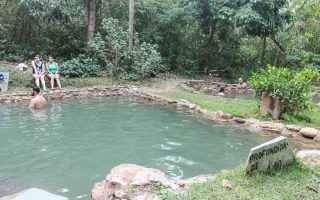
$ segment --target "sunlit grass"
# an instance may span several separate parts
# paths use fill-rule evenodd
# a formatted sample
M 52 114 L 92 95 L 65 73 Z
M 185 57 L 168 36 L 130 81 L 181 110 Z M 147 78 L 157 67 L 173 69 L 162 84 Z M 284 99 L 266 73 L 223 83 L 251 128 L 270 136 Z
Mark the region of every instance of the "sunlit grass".
M 270 120 L 270 118 L 259 115 L 259 106 L 258 108 L 259 103 L 258 99 L 247 99 L 227 98 L 216 96 L 197 93 L 186 91 L 178 87 L 172 90 L 163 92 L 158 92 L 158 94 L 170 99 L 179 100 L 183 99 L 198 105 L 207 110 L 212 111 L 222 111 L 237 117 L 251 118 L 255 118 L 265 120 Z M 288 117 L 281 121 L 287 124 L 295 124 L 306 127 L 313 127 L 320 128 L 320 110 L 316 108 L 316 110 L 308 112 L 306 116 L 311 120 L 299 120 L 292 117 L 288 118 Z
M 293 166 L 278 172 L 272 175 L 262 174 L 258 174 L 250 176 L 246 175 L 243 166 L 233 170 L 217 174 L 217 178 L 213 181 L 193 187 L 183 196 L 176 196 L 169 198 L 172 200 L 214 200 L 237 199 L 242 200 L 246 199 L 265 200 L 269 199 L 278 200 L 296 200 L 300 199 L 317 200 L 320 198 L 320 167 L 311 169 L 299 163 L 295 163 Z M 232 189 L 224 189 L 222 186 L 222 180 L 227 179 L 232 185 Z
M 232 114 L 233 116 L 249 118 L 250 117 L 258 117 L 259 115 L 258 101 L 253 99 L 248 100 L 244 99 L 223 98 L 223 97 L 208 95 L 196 93 L 188 92 L 181 89 L 176 89 L 168 92 L 158 93 L 168 98 L 178 100 L 183 99 L 196 104 L 207 110 L 212 111 L 222 111 L 229 114 Z

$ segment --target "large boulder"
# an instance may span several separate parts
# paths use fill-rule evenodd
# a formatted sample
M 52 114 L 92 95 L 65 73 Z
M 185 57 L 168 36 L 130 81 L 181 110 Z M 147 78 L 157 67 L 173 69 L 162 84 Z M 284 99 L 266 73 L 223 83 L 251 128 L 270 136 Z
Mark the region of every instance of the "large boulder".
M 318 129 L 312 128 L 302 128 L 300 131 L 301 134 L 306 137 L 314 139 L 312 138 L 316 137 L 319 133 L 320 134 Z
M 302 150 L 298 152 L 296 156 L 306 164 L 312 165 L 315 166 L 319 166 L 320 164 L 320 150 Z
M 132 164 L 122 164 L 112 169 L 110 174 L 102 181 L 95 184 L 91 194 L 91 199 L 94 200 L 161 200 L 157 195 L 156 189 L 159 185 L 164 186 L 169 193 L 179 194 L 183 193 L 189 189 L 193 184 L 203 183 L 210 180 L 214 180 L 216 176 L 212 175 L 202 175 L 183 180 L 176 181 L 172 179 L 167 178 L 164 173 L 157 169 L 147 168 Z
M 164 173 L 157 169 L 147 168 L 132 164 L 122 164 L 112 169 L 110 174 L 106 178 L 104 181 L 95 184 L 92 193 L 92 200 L 116 200 L 123 199 L 130 200 L 139 199 L 158 200 L 155 190 L 155 184 L 169 185 L 169 182 Z

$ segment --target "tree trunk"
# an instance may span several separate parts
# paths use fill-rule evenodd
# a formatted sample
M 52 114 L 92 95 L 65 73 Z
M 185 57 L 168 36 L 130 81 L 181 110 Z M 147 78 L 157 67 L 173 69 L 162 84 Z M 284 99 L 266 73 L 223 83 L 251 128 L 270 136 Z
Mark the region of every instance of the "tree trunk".
M 130 52 L 133 48 L 133 44 L 134 34 L 134 0 L 129 0 L 129 28 L 128 33 L 129 37 L 127 38 L 129 38 L 128 45 Z
M 89 0 L 84 0 L 85 15 L 84 18 L 85 16 L 85 35 L 87 39 L 88 24 L 89 22 L 88 23 L 89 10 L 90 6 L 89 5 Z
M 281 51 L 284 52 L 285 50 L 280 44 L 274 37 L 271 37 L 272 40 Z
M 263 65 L 265 53 L 266 43 L 266 36 L 261 36 L 262 42 L 262 46 L 260 51 L 259 60 L 258 64 L 260 68 L 262 65 Z
M 277 66 L 278 62 L 279 51 L 277 49 L 276 51 L 276 56 L 275 54 L 274 64 L 272 65 Z
M 96 0 L 84 0 L 85 10 L 86 11 L 85 14 L 86 32 L 86 40 L 89 45 L 92 41 L 93 41 L 95 32 L 96 20 Z

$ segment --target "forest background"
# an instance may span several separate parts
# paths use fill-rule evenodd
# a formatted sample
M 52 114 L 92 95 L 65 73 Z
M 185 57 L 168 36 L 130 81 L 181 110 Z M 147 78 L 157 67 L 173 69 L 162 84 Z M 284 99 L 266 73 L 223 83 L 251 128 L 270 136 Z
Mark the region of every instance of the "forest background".
M 62 74 L 68 77 L 100 76 L 104 74 L 123 80 L 138 80 L 154 76 L 163 72 L 172 72 L 189 76 L 195 76 L 202 73 L 207 74 L 211 70 L 218 70 L 221 76 L 232 79 L 241 76 L 246 78 L 250 76 L 252 71 L 265 67 L 269 64 L 297 69 L 308 67 L 319 68 L 320 62 L 320 0 L 134 0 L 0 0 L 0 59 L 12 62 L 21 62 L 32 59 L 35 54 L 40 54 L 45 61 L 50 54 L 54 56 L 62 65 Z M 133 3 L 134 18 L 129 22 L 129 4 Z M 131 39 L 133 46 L 129 48 L 128 44 Z M 130 24 L 133 28 L 133 32 L 129 30 Z

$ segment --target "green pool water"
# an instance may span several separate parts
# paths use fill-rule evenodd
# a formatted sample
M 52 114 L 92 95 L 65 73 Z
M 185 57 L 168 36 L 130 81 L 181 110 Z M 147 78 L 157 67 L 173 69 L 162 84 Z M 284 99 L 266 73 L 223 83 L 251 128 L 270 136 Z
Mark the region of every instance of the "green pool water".
M 232 168 L 245 161 L 250 148 L 271 138 L 257 133 L 253 133 L 238 126 L 214 122 L 204 119 L 200 116 L 168 107 L 149 105 L 129 99 L 112 99 L 112 100 L 64 102 L 51 102 L 45 110 L 35 112 L 30 110 L 24 105 L 0 105 L 0 174 L 38 188 L 73 199 L 89 199 L 92 187 L 95 182 L 103 180 L 112 168 L 122 163 L 132 163 L 162 170 L 171 178 L 186 178 L 201 174 L 218 172 L 223 169 Z

